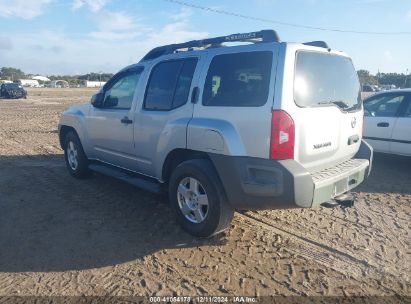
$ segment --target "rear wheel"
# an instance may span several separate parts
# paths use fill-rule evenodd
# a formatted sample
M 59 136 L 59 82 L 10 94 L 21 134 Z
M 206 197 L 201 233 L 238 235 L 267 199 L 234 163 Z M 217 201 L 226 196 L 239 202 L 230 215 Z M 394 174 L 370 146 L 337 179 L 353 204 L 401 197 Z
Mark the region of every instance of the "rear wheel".
M 218 176 L 209 160 L 197 159 L 183 162 L 174 170 L 170 178 L 169 187 L 169 199 L 178 221 L 185 231 L 195 236 L 202 237 L 209 237 L 218 233 L 227 228 L 233 218 L 234 210 L 226 201 L 223 189 Z
M 80 178 L 84 178 L 90 174 L 88 167 L 88 160 L 84 152 L 80 141 L 76 133 L 72 131 L 67 133 L 65 138 L 64 147 L 65 147 L 64 154 L 67 168 L 69 172 L 73 177 Z

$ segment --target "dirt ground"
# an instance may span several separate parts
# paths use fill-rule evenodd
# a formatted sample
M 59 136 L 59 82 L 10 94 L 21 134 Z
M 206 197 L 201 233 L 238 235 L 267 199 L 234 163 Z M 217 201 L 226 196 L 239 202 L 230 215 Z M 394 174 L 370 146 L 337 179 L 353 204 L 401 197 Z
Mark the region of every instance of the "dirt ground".
M 87 180 L 76 180 L 67 173 L 58 140 L 57 127 L 59 113 L 69 105 L 87 101 L 94 91 L 83 89 L 31 89 L 27 100 L 0 100 L 0 296 L 23 295 L 49 296 L 98 295 L 128 296 L 143 295 L 272 295 L 380 296 L 384 295 L 411 296 L 410 233 L 411 198 L 411 160 L 406 158 L 376 155 L 371 177 L 354 193 L 357 198 L 355 208 L 307 209 L 237 213 L 229 230 L 213 239 L 195 239 L 182 231 L 176 223 L 164 197 L 152 195 L 112 179 L 96 174 Z

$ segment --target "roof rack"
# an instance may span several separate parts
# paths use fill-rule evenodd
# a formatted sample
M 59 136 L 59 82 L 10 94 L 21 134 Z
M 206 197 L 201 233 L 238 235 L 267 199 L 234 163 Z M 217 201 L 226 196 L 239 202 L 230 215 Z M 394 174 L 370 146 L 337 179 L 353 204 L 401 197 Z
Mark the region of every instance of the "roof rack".
M 312 46 L 319 47 L 329 49 L 329 47 L 327 43 L 323 41 L 313 41 L 309 42 L 306 42 L 302 44 Z
M 141 61 L 150 60 L 168 54 L 172 54 L 178 50 L 183 49 L 191 50 L 195 48 L 218 47 L 223 43 L 228 42 L 237 42 L 235 41 L 248 42 L 258 43 L 265 42 L 280 42 L 279 38 L 277 34 L 274 30 L 262 30 L 257 32 L 243 33 L 233 34 L 226 36 L 222 36 L 213 38 L 209 38 L 201 40 L 195 40 L 183 43 L 173 44 L 157 47 L 153 49 L 146 54 Z

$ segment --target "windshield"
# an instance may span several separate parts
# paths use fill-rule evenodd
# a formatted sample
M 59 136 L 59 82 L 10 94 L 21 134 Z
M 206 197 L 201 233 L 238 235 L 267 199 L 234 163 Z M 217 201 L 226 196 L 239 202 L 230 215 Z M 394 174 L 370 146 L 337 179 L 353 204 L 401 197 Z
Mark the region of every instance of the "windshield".
M 357 108 L 361 105 L 360 86 L 357 74 L 350 59 L 346 57 L 330 54 L 316 52 L 300 51 L 297 54 L 295 71 L 294 86 L 294 98 L 297 105 L 301 107 L 309 107 L 333 105 L 345 110 L 352 110 Z
M 6 86 L 4 87 L 13 89 L 17 88 L 21 88 L 21 85 L 20 85 L 16 83 L 8 83 L 4 85 Z

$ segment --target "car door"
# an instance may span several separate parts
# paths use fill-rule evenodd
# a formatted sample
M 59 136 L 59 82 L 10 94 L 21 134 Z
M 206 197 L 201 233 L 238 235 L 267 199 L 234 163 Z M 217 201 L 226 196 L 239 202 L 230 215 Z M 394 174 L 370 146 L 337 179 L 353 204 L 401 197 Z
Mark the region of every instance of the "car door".
M 133 67 L 116 75 L 103 87 L 104 101 L 102 107 L 91 107 L 87 121 L 87 126 L 90 140 L 95 158 L 101 161 L 128 169 L 133 167 L 136 160 L 134 149 L 133 134 L 134 130 L 133 126 L 134 122 L 134 111 L 136 100 L 136 93 L 140 78 L 143 71 L 143 67 Z
M 405 99 L 405 94 L 396 92 L 394 93 L 385 93 L 376 95 L 364 101 L 364 139 L 378 152 L 390 153 L 391 140 L 395 123 L 402 103 Z
M 391 143 L 391 152 L 395 154 L 406 155 L 411 156 L 411 93 L 409 93 L 406 102 L 404 102 L 404 106 L 400 111 L 399 117 L 397 119 L 393 131 Z
M 189 101 L 195 86 L 198 72 L 197 66 L 199 65 L 200 56 L 192 55 L 193 56 L 183 58 L 176 55 L 175 57 L 159 60 L 153 65 L 148 79 L 143 103 L 141 108 L 136 111 L 136 122 L 134 134 L 135 148 L 135 152 L 137 156 L 137 171 L 143 174 L 159 178 L 161 178 L 162 163 L 169 152 L 174 149 L 181 148 L 186 148 L 186 135 L 187 125 L 193 114 L 193 104 Z

